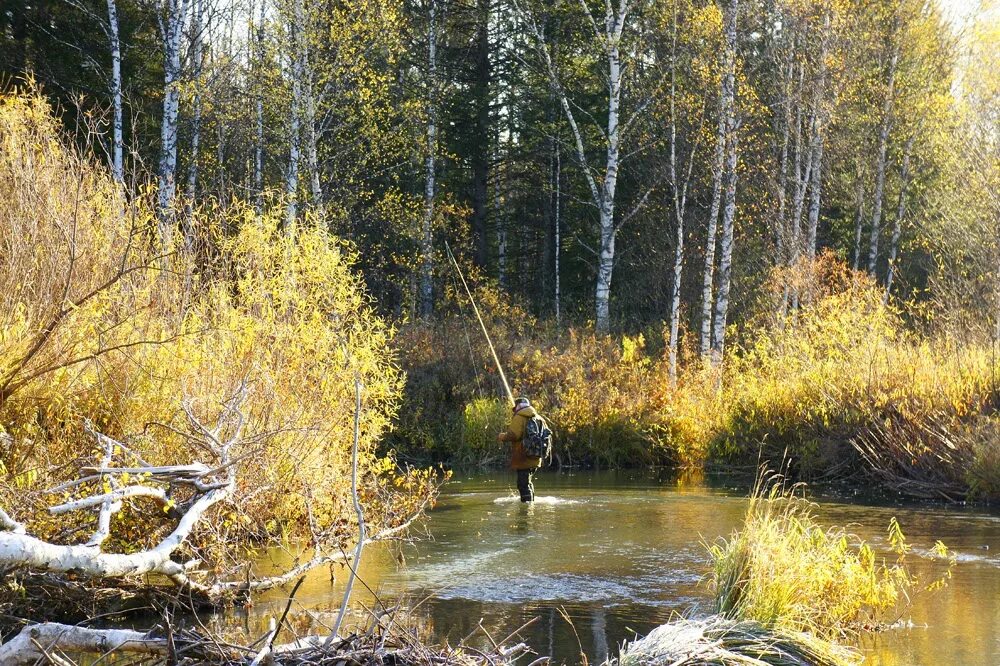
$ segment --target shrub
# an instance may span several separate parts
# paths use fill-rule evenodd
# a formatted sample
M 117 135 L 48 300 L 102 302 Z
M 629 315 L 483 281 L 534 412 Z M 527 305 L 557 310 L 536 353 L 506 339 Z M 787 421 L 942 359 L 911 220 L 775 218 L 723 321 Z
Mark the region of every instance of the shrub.
M 889 541 L 899 560 L 891 564 L 880 561 L 870 546 L 841 528 L 823 528 L 813 518 L 810 504 L 793 490 L 787 490 L 775 479 L 761 479 L 752 493 L 743 526 L 730 537 L 708 547 L 713 560 L 712 584 L 718 613 L 731 620 L 756 622 L 767 628 L 806 633 L 833 640 L 881 624 L 909 593 L 915 583 L 903 564 L 908 547 L 895 519 L 889 525 Z
M 149 193 L 126 196 L 102 166 L 60 142 L 51 114 L 38 96 L 0 96 L 0 215 L 5 221 L 0 241 L 0 281 L 12 287 L 0 293 L 0 429 L 7 434 L 0 443 L 3 497 L 36 535 L 64 540 L 88 527 L 74 514 L 72 524 L 45 516 L 33 493 L 75 476 L 77 469 L 100 458 L 94 442 L 82 429 L 86 419 L 152 464 L 187 464 L 200 457 L 184 434 L 185 406 L 205 418 L 240 385 L 250 386 L 245 412 L 245 449 L 235 453 L 239 471 L 238 500 L 218 511 L 215 534 L 222 542 L 322 533 L 336 541 L 351 535 L 350 470 L 355 377 L 362 381 L 364 403 L 360 421 L 362 498 L 372 528 L 395 523 L 433 489 L 431 475 L 400 472 L 391 458 L 377 455 L 375 445 L 397 412 L 403 379 L 391 347 L 394 330 L 374 313 L 356 272 L 352 248 L 308 222 L 291 232 L 281 230 L 283 207 L 277 198 L 261 212 L 238 200 L 227 208 L 193 203 L 185 226 L 191 238 L 162 233 Z M 136 547 L 159 528 L 127 510 L 115 522 L 111 543 L 122 551 Z M 89 494 L 96 489 L 84 484 L 73 492 Z

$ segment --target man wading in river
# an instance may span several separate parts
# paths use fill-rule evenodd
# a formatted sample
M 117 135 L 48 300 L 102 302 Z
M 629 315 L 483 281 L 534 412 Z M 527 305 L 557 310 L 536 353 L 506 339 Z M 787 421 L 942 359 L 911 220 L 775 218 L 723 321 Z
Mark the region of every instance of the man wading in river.
M 534 498 L 532 476 L 535 470 L 541 466 L 543 458 L 549 455 L 551 448 L 551 433 L 543 420 L 525 397 L 521 397 L 514 402 L 512 419 L 507 431 L 498 434 L 497 438 L 499 442 L 512 442 L 512 451 L 511 468 L 517 472 L 517 485 L 522 502 L 532 502 Z

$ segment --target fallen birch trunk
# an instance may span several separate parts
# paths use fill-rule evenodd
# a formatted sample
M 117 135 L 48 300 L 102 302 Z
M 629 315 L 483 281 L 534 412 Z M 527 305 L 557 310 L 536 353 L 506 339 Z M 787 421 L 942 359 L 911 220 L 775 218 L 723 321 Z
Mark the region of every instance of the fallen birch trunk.
M 148 573 L 165 577 L 179 590 L 194 595 L 214 605 L 238 595 L 284 586 L 314 568 L 346 559 L 343 550 L 325 543 L 323 536 L 313 533 L 312 557 L 281 574 L 258 579 L 225 580 L 225 576 L 207 583 L 196 571 L 208 569 L 199 558 L 181 563 L 176 556 L 198 527 L 207 522 L 210 511 L 219 504 L 235 501 L 237 447 L 243 443 L 244 415 L 240 409 L 248 393 L 244 385 L 223 406 L 213 428 L 205 425 L 195 414 L 190 403 L 183 404 L 191 432 L 185 436 L 213 457 L 209 465 L 199 462 L 180 465 L 149 465 L 122 443 L 86 427 L 105 452 L 99 465 L 81 468 L 81 477 L 50 489 L 46 494 L 57 495 L 100 481 L 103 493 L 64 501 L 48 508 L 53 516 L 98 509 L 98 528 L 84 544 L 55 544 L 36 537 L 4 507 L 0 507 L 0 571 L 25 571 L 33 573 L 70 574 L 75 578 L 111 582 L 112 587 Z M 145 550 L 127 554 L 104 552 L 102 545 L 110 534 L 111 518 L 121 510 L 125 502 L 140 498 L 155 501 L 177 524 L 167 536 Z M 369 536 L 362 532 L 358 546 L 398 537 L 424 512 L 430 496 L 402 523 Z M 132 477 L 127 486 L 118 483 L 124 473 Z M 115 456 L 125 457 L 116 464 Z
M 54 652 L 98 653 L 127 653 L 133 655 L 163 656 L 169 653 L 169 642 L 164 638 L 157 638 L 142 632 L 120 629 L 93 629 L 57 623 L 41 623 L 26 627 L 11 640 L 0 646 L 0 664 L 7 666 L 31 666 L 38 663 L 66 663 L 61 658 L 52 656 Z

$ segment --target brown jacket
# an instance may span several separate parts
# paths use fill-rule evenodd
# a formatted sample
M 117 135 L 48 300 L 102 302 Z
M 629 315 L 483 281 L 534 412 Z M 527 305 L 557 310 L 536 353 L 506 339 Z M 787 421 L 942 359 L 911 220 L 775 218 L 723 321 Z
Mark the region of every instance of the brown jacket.
M 512 449 L 511 468 L 515 470 L 532 469 L 540 467 L 542 462 L 540 458 L 526 456 L 523 447 L 523 440 L 525 433 L 527 421 L 537 414 L 533 407 L 529 406 L 521 409 L 513 415 L 507 431 L 503 433 L 502 440 L 513 444 Z

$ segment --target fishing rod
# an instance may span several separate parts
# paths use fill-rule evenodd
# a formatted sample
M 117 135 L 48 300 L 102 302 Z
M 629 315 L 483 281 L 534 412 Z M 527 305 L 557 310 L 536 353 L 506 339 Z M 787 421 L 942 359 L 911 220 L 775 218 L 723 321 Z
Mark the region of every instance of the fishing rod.
M 459 276 L 474 310 L 489 347 L 505 389 L 507 397 L 512 405 L 514 404 L 514 398 L 503 369 L 482 317 L 474 299 L 470 289 L 458 264 L 450 248 L 449 244 L 445 240 L 445 245 L 448 256 L 452 264 Z

